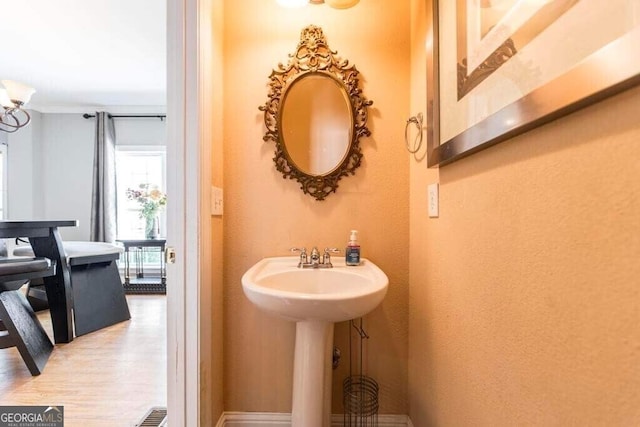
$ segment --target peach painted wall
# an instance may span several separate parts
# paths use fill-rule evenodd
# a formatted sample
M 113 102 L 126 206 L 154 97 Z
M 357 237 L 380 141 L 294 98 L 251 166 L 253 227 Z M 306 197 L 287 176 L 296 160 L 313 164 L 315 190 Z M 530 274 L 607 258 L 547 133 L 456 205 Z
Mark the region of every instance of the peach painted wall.
M 202 425 L 213 425 L 213 421 L 217 421 L 224 410 L 223 389 L 224 370 L 223 361 L 223 333 L 224 329 L 223 308 L 223 262 L 224 258 L 223 233 L 224 216 L 212 216 L 211 221 L 212 249 L 211 254 L 212 283 L 211 320 L 211 337 L 213 353 L 210 359 L 203 362 L 211 364 L 211 375 L 209 384 L 212 395 L 212 406 L 210 412 L 204 411 L 209 416 L 212 423 L 203 422 Z M 218 187 L 223 188 L 223 163 L 224 122 L 223 113 L 224 97 L 223 73 L 224 25 L 223 2 L 217 1 L 212 1 L 213 44 L 212 83 L 211 89 L 213 93 L 212 118 L 204 121 L 211 124 L 213 145 L 211 151 L 211 184 Z M 203 199 L 209 202 L 209 207 L 211 201 L 209 192 L 209 197 Z M 204 189 L 205 193 L 210 189 Z
M 640 195 L 640 88 L 636 88 L 440 169 L 427 169 L 425 160 L 410 159 L 410 300 L 409 377 L 410 416 L 415 426 L 578 425 L 640 425 Z M 424 56 L 424 11 L 419 0 L 412 0 L 412 108 L 418 112 L 425 109 Z M 440 218 L 428 220 L 426 209 L 427 184 L 440 181 Z
M 223 411 L 223 288 L 222 283 L 223 271 L 223 221 L 221 216 L 211 216 L 211 184 L 222 188 L 223 168 L 222 154 L 223 150 L 223 117 L 222 113 L 223 95 L 223 74 L 222 70 L 223 54 L 223 11 L 222 2 L 211 0 L 202 0 L 199 4 L 199 42 L 200 54 L 198 59 L 200 122 L 199 136 L 201 159 L 200 171 L 202 185 L 200 189 L 201 208 L 200 217 L 202 236 L 210 236 L 200 240 L 200 253 L 201 261 L 199 298 L 200 302 L 200 425 L 204 426 L 215 425 Z
M 385 302 L 364 321 L 370 336 L 366 372 L 381 384 L 381 413 L 407 413 L 408 255 L 408 201 L 409 173 L 402 140 L 408 105 L 409 83 L 409 3 L 380 0 L 363 1 L 353 9 L 339 11 L 323 6 L 310 6 L 302 10 L 286 10 L 277 6 L 275 0 L 245 0 L 225 3 L 224 62 L 224 174 L 225 196 L 224 247 L 224 407 L 226 411 L 290 412 L 294 334 L 294 324 L 272 317 L 257 310 L 243 295 L 240 276 L 262 257 L 288 255 L 291 246 L 344 247 L 352 227 L 360 230 L 363 255 L 378 264 L 389 275 L 390 287 Z M 296 49 L 302 29 L 311 23 L 323 27 L 330 47 L 355 64 L 361 72 L 364 95 L 374 101 L 369 121 L 372 137 L 361 140 L 364 157 L 363 163 L 354 176 L 342 180 L 337 193 L 320 202 L 302 193 L 296 182 L 283 179 L 273 163 L 274 144 L 263 142 L 264 129 L 262 113 L 257 108 L 267 100 L 268 75 Z M 347 372 L 344 360 L 341 367 L 334 375 L 334 412 L 341 412 L 341 382 Z M 336 329 L 336 341 L 346 355 L 347 326 L 341 323 Z

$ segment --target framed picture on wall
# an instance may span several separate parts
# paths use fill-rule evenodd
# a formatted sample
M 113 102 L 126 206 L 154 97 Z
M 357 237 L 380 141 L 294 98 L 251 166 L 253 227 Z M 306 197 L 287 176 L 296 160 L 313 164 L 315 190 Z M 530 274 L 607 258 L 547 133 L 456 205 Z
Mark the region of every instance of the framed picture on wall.
M 431 28 L 427 44 L 428 55 L 427 74 L 427 98 L 428 166 L 442 166 L 529 130 L 640 83 L 640 6 L 637 0 L 541 0 L 529 1 L 507 0 L 426 0 Z

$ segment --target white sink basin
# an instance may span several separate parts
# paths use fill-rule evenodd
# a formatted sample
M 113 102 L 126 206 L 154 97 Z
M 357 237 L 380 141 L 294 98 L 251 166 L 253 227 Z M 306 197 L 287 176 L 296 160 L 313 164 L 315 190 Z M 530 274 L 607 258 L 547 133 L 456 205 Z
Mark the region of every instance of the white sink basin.
M 250 268 L 241 278 L 245 295 L 260 309 L 292 321 L 296 322 L 296 335 L 293 376 L 292 427 L 325 427 L 331 425 L 331 393 L 333 337 L 334 323 L 360 317 L 375 309 L 382 301 L 388 289 L 388 278 L 377 266 L 365 258 L 359 266 L 346 266 L 343 258 L 332 260 L 334 267 L 329 269 L 297 268 L 299 257 L 275 257 L 263 259 Z
M 375 264 L 363 258 L 360 266 L 346 266 L 344 260 L 336 259 L 332 260 L 334 267 L 326 269 L 298 268 L 298 257 L 274 257 L 263 259 L 250 268 L 242 277 L 243 290 L 248 299 L 261 309 L 292 321 L 315 320 L 330 322 L 339 322 L 360 317 L 375 309 L 383 300 L 388 288 L 388 278 Z

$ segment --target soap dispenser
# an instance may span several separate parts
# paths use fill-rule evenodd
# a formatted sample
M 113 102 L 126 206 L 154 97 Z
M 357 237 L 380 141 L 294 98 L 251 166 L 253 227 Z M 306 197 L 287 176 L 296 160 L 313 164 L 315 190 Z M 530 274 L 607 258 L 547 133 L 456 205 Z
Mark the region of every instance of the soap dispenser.
M 345 250 L 345 261 L 347 266 L 358 266 L 360 263 L 360 246 L 357 239 L 358 230 L 351 230 L 349 241 Z

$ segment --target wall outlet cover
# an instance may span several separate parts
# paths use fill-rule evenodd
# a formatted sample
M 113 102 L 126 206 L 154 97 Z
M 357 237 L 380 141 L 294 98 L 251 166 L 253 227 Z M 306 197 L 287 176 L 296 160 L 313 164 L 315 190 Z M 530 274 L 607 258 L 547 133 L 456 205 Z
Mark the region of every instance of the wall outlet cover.
M 216 216 L 223 216 L 223 192 L 222 188 L 211 186 L 211 215 Z

